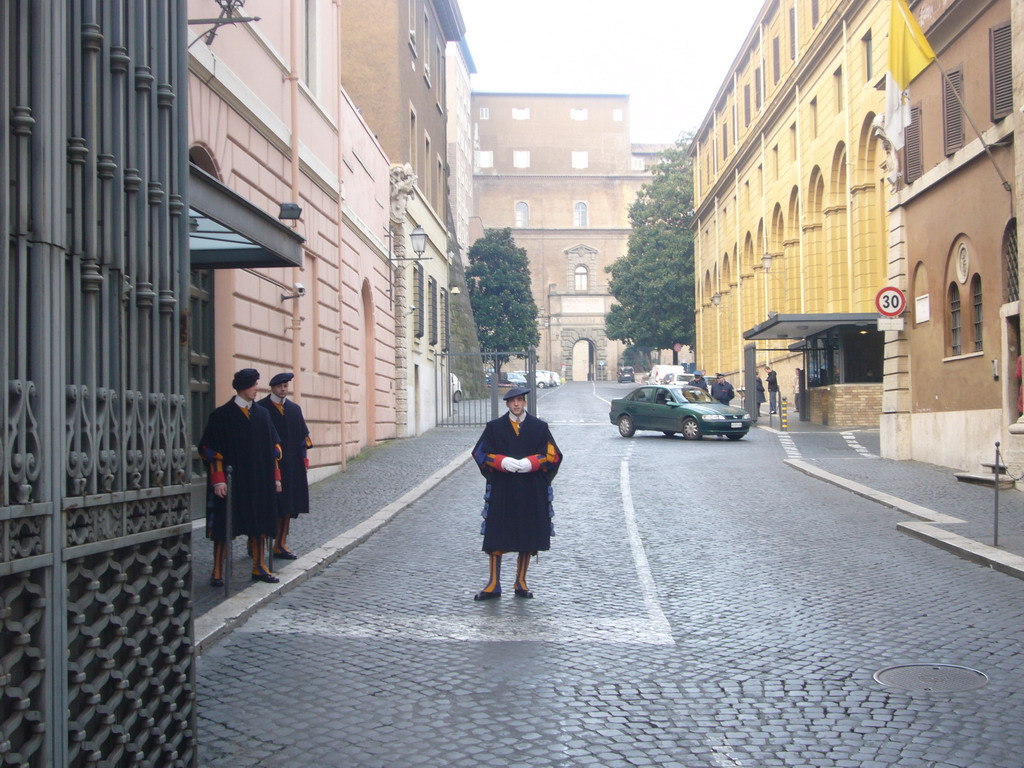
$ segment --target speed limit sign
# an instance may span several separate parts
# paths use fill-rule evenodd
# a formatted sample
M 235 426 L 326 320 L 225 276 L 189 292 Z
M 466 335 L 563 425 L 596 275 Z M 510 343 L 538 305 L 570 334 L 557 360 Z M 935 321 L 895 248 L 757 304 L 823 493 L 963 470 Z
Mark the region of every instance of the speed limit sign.
M 906 308 L 907 302 L 905 294 L 898 288 L 891 286 L 886 286 L 877 293 L 875 302 L 878 312 L 887 317 L 896 317 L 902 314 Z

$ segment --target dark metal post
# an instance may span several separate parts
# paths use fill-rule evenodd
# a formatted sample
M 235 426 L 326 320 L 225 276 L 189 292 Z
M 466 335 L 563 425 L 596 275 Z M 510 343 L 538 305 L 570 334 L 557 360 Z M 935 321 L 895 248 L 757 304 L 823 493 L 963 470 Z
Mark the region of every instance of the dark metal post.
M 225 598 L 230 596 L 232 576 L 233 510 L 233 492 L 232 479 L 233 469 L 229 464 L 226 468 L 227 492 L 226 496 L 225 545 L 224 582 Z

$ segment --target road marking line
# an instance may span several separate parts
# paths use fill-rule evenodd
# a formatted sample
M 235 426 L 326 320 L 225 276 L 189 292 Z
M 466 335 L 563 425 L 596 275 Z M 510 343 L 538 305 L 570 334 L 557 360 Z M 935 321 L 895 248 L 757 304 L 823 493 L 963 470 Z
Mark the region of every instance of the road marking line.
M 629 457 L 635 443 L 631 443 L 625 459 L 620 463 L 620 482 L 627 536 L 634 560 L 644 603 L 650 621 L 655 630 L 663 633 L 673 642 L 670 623 L 658 603 L 656 587 L 637 526 L 634 506 L 631 493 L 629 474 Z

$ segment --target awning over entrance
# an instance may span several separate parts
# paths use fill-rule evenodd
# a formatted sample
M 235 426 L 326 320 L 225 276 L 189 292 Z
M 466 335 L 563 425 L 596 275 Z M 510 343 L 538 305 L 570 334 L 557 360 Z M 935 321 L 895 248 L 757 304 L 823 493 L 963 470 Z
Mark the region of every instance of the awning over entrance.
M 778 314 L 744 332 L 743 337 L 747 340 L 802 339 L 826 332 L 831 329 L 842 326 L 867 327 L 875 328 L 879 317 L 877 313 L 823 313 L 821 314 Z
M 302 265 L 302 245 L 304 238 L 194 165 L 190 166 L 189 195 L 190 234 L 189 238 L 190 262 L 193 269 L 257 267 L 293 267 Z

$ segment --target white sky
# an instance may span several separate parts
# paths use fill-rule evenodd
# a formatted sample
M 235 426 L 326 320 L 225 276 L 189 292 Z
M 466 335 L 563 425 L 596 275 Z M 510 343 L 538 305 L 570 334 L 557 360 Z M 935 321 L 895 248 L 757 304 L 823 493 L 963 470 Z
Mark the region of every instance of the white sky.
M 573 93 L 622 93 L 630 95 L 631 140 L 636 143 L 672 143 L 682 131 L 698 128 L 765 0 L 458 0 L 466 26 L 466 37 L 478 73 L 472 77 L 475 91 Z

